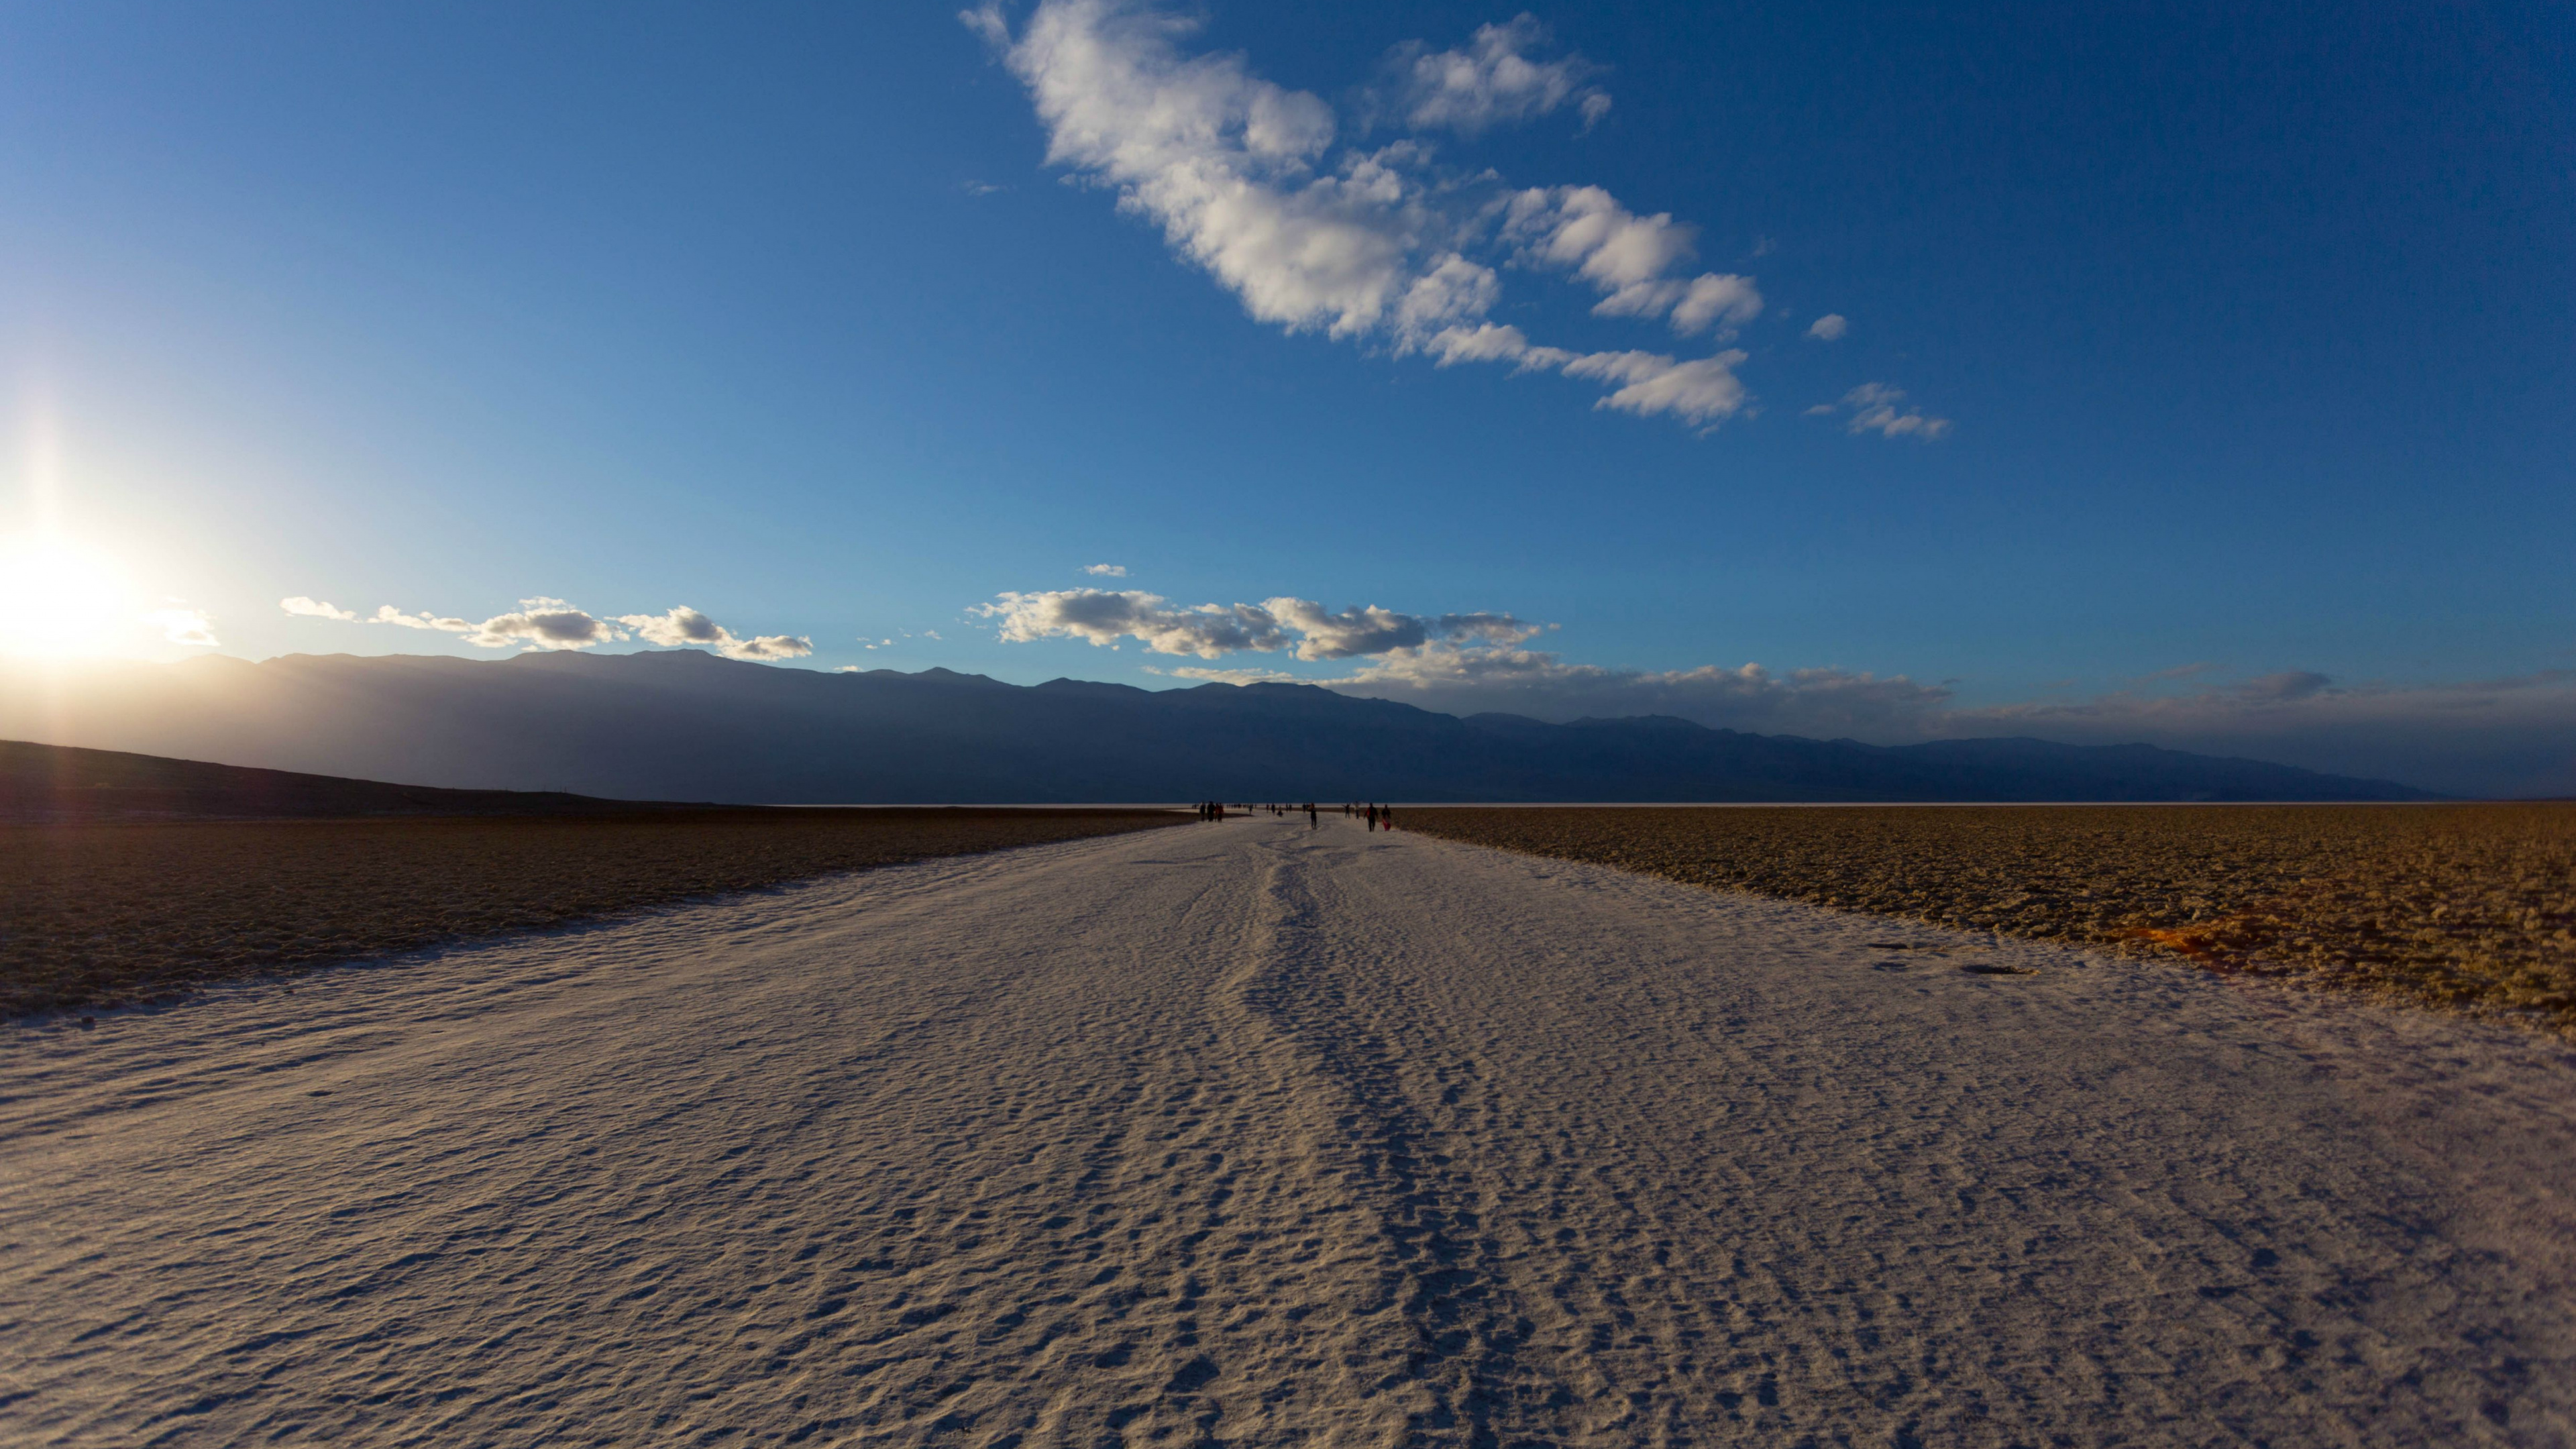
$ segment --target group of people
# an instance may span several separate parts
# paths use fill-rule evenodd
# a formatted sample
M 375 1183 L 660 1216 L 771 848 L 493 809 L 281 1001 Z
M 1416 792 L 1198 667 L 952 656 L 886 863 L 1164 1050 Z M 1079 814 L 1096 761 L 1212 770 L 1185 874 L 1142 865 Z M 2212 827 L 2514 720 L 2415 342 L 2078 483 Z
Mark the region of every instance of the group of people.
M 1232 807 L 1249 813 L 1254 810 L 1264 810 L 1276 817 L 1283 818 L 1301 809 L 1309 816 L 1310 828 L 1319 824 L 1318 807 L 1310 800 L 1301 806 L 1274 802 L 1258 806 L 1241 805 Z M 1208 800 L 1198 804 L 1198 818 L 1203 821 L 1222 821 L 1228 818 L 1229 806 L 1220 801 Z
M 1203 800 L 1196 807 L 1200 821 L 1219 822 L 1227 820 L 1229 808 L 1245 811 L 1266 810 L 1275 817 L 1284 818 L 1300 810 L 1308 816 L 1311 831 L 1320 825 L 1319 807 L 1312 800 L 1300 805 L 1273 803 L 1260 806 L 1230 806 L 1219 800 Z M 1365 819 L 1369 831 L 1394 829 L 1391 806 L 1374 803 L 1360 804 L 1347 803 L 1340 808 L 1344 817 Z

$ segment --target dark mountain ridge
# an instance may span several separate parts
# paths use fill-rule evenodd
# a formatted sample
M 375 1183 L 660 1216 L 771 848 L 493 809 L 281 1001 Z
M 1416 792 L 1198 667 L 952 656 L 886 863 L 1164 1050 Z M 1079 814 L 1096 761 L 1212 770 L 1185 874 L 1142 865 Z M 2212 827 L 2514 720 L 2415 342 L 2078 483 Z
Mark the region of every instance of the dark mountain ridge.
M 651 815 L 705 807 L 657 802 L 599 799 L 554 792 L 443 789 L 169 758 L 125 752 L 0 740 L 0 824 L 95 823 L 152 820 L 330 819 L 394 816 L 528 816 Z
M 531 653 L 496 662 L 420 656 L 286 656 L 257 663 L 222 658 L 9 680 L 0 697 L 0 736 L 449 788 L 557 791 L 618 798 L 774 803 L 1067 802 L 1315 797 L 1448 801 L 2408 800 L 2434 798 L 2407 786 L 2135 745 L 2088 748 L 2027 739 L 1976 739 L 1893 747 L 1711 729 L 1667 716 L 1552 724 L 1510 715 L 1452 716 L 1299 684 L 1211 685 L 1164 691 L 1066 678 L 1024 687 L 951 671 L 828 673 L 743 663 L 686 650 L 612 656 Z

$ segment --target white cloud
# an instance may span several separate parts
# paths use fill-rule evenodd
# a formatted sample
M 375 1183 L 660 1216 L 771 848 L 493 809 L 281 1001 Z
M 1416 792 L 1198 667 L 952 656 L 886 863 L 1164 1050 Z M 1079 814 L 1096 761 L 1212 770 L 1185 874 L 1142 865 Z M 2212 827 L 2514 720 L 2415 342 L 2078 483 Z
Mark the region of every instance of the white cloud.
M 1571 269 L 1605 293 L 1616 295 L 1665 278 L 1670 269 L 1694 256 L 1695 229 L 1674 222 L 1668 212 L 1642 217 L 1621 206 L 1607 191 L 1595 185 L 1524 189 L 1508 198 L 1503 223 L 1503 236 L 1524 245 L 1527 260 Z M 1600 310 L 1615 315 L 1640 309 L 1604 303 Z
M 1227 653 L 1292 651 L 1299 660 L 1328 660 L 1377 654 L 1436 641 L 1519 642 L 1537 631 L 1506 613 L 1409 615 L 1371 605 L 1328 611 L 1318 602 L 1282 596 L 1256 604 L 1172 606 L 1163 597 L 1145 592 L 1084 589 L 1004 594 L 973 612 L 1000 620 L 1000 636 L 1006 643 L 1070 637 L 1106 647 L 1132 637 L 1151 652 L 1214 659 Z
M 1516 326 L 1487 323 L 1471 328 L 1451 328 L 1431 338 L 1426 345 L 1441 368 L 1461 362 L 1514 361 L 1517 370 L 1553 370 L 1614 385 L 1614 392 L 1595 403 L 1596 408 L 1650 415 L 1667 412 L 1696 426 L 1713 425 L 1741 412 L 1750 399 L 1734 370 L 1748 354 L 1735 348 L 1705 358 L 1689 359 L 1639 351 L 1578 354 L 1562 349 L 1532 345 Z
M 1731 274 L 1706 274 L 1686 280 L 1673 272 L 1694 257 L 1695 228 L 1674 222 L 1670 215 L 1637 216 L 1598 186 L 1523 189 L 1509 198 L 1503 209 L 1502 236 L 1520 245 L 1524 262 L 1568 269 L 1606 295 L 1592 310 L 1602 316 L 1670 317 L 1674 329 L 1688 335 L 1717 324 L 1723 332 L 1757 317 L 1765 304 L 1751 279 Z
M 1296 682 L 1296 676 L 1280 671 L 1251 668 L 1224 669 L 1193 666 L 1179 666 L 1168 670 L 1144 665 L 1144 672 L 1160 676 L 1237 685 Z
M 491 649 L 519 644 L 548 649 L 581 649 L 622 637 L 611 625 L 559 599 L 541 596 L 522 600 L 519 609 L 477 622 L 458 617 L 410 613 L 386 604 L 364 622 L 461 635 L 466 643 Z
M 1487 321 L 1501 297 L 1500 273 L 1470 250 L 1499 245 L 1499 259 L 1570 271 L 1602 294 L 1595 313 L 1664 320 L 1684 335 L 1717 329 L 1721 340 L 1763 310 L 1753 279 L 1729 274 L 1684 275 L 1695 233 L 1666 214 L 1638 216 L 1597 186 L 1529 189 L 1492 201 L 1492 178 L 1440 175 L 1427 145 L 1413 139 L 1334 153 L 1338 122 L 1321 99 L 1259 79 L 1238 55 L 1184 56 L 1178 45 L 1197 25 L 1126 0 L 1044 0 L 1016 35 L 993 5 L 963 15 L 1028 89 L 1048 135 L 1048 160 L 1116 191 L 1122 208 L 1159 224 L 1171 246 L 1234 293 L 1256 320 L 1382 345 L 1398 355 L 1429 350 L 1441 364 L 1495 360 L 1614 384 L 1606 408 L 1706 425 L 1742 411 L 1741 352 L 1684 361 L 1643 352 L 1583 353 L 1531 344 L 1518 330 Z M 1474 128 L 1574 104 L 1595 115 L 1607 98 L 1582 86 L 1579 61 L 1534 62 L 1522 54 L 1541 38 L 1533 20 L 1486 27 L 1460 52 L 1401 47 L 1408 120 L 1421 127 Z
M 1717 324 L 1724 335 L 1732 336 L 1733 328 L 1759 315 L 1764 304 L 1751 278 L 1733 274 L 1703 274 L 1687 284 L 1680 299 L 1672 307 L 1671 324 L 1676 331 L 1689 336 Z
M 1556 349 L 1534 349 L 1518 326 L 1486 322 L 1472 327 L 1452 327 L 1433 336 L 1425 345 L 1435 356 L 1437 366 L 1445 367 L 1460 362 L 1517 361 L 1525 368 L 1550 365 L 1550 361 L 1530 362 L 1531 354 L 1542 351 L 1554 357 L 1571 356 Z
M 205 611 L 191 608 L 173 607 L 149 612 L 142 616 L 143 621 L 162 630 L 166 642 L 195 647 L 220 647 L 220 640 L 214 635 L 212 621 Z
M 1128 571 L 1124 565 L 1103 564 L 1086 565 L 1082 570 L 1085 574 L 1097 576 L 1126 578 Z
M 461 618 L 408 613 L 386 604 L 365 622 L 456 634 L 466 643 L 485 648 L 502 648 L 519 645 L 545 649 L 582 649 L 623 637 L 608 623 L 559 599 L 541 596 L 521 600 L 519 609 L 477 622 Z
M 631 629 L 646 642 L 667 647 L 708 646 L 729 659 L 754 660 L 806 657 L 813 652 L 809 638 L 787 635 L 738 637 L 703 613 L 689 606 L 675 606 L 662 615 L 621 615 L 615 621 Z
M 1079 638 L 1098 646 L 1112 645 L 1122 638 L 1135 638 L 1153 652 L 1213 659 L 1231 651 L 1276 652 L 1292 643 L 1273 616 L 1257 606 L 1242 604 L 1172 608 L 1163 597 L 1140 591 L 1080 589 L 1029 593 L 1005 592 L 994 603 L 977 606 L 974 613 L 1000 620 L 1000 637 L 1006 642 L 1028 642 L 1049 638 Z
M 737 639 L 719 650 L 727 657 L 742 660 L 765 660 L 807 657 L 813 652 L 810 639 L 804 636 L 770 635 Z
M 739 637 L 696 609 L 679 605 L 660 615 L 631 614 L 603 620 L 560 599 L 543 596 L 521 599 L 518 610 L 481 620 L 408 612 L 387 604 L 365 618 L 322 601 L 296 595 L 280 602 L 287 614 L 375 624 L 458 635 L 466 643 L 489 649 L 519 645 L 547 649 L 580 649 L 639 636 L 647 642 L 667 647 L 707 646 L 730 658 L 750 660 L 797 658 L 812 654 L 810 639 L 798 635 Z
M 1394 323 L 1398 351 L 1409 352 L 1418 349 L 1430 335 L 1448 327 L 1481 319 L 1500 297 L 1499 277 L 1493 269 L 1451 252 L 1443 255 L 1408 287 L 1398 305 Z
M 727 631 L 706 615 L 688 606 L 675 606 L 663 615 L 622 615 L 616 621 L 635 631 L 646 642 L 666 647 L 706 644 L 714 645 L 729 637 Z
M 383 605 L 365 622 L 394 625 L 408 628 L 465 634 L 474 633 L 478 627 L 472 622 L 458 617 L 434 617 L 426 613 L 408 614 L 390 605 Z
M 1665 355 L 1636 352 L 1593 354 L 1564 363 L 1563 370 L 1569 375 L 1597 378 L 1618 383 L 1618 388 L 1595 406 L 1647 415 L 1669 412 L 1692 424 L 1709 424 L 1737 414 L 1746 402 L 1745 390 L 1732 369 L 1747 359 L 1742 350 L 1729 350 L 1712 357 L 1683 361 Z
M 1036 11 L 1015 40 L 994 10 L 971 13 L 968 22 L 1004 51 L 1004 60 L 1028 87 L 1049 135 L 1048 160 L 1096 176 L 1118 191 L 1121 205 L 1160 224 L 1172 245 L 1237 293 L 1253 316 L 1297 330 L 1320 328 L 1337 337 L 1368 333 L 1381 325 L 1414 276 L 1408 257 L 1434 219 L 1416 205 L 1413 186 L 1381 159 L 1351 154 L 1336 168 L 1322 165 L 1337 130 L 1331 110 L 1315 96 L 1282 88 L 1252 75 L 1238 56 L 1182 57 L 1172 43 L 1195 24 L 1101 0 L 1051 0 Z
M 1433 52 L 1419 40 L 1398 46 L 1388 59 L 1395 76 L 1396 101 L 1408 123 L 1417 130 L 1448 129 L 1470 137 L 1494 125 L 1521 122 L 1547 114 L 1568 103 L 1575 105 L 1587 130 L 1610 110 L 1611 98 L 1598 88 L 1584 84 L 1599 68 L 1573 54 L 1554 61 L 1531 61 L 1524 52 L 1546 44 L 1547 32 L 1533 16 L 1524 13 L 1505 24 L 1480 26 L 1465 48 Z
M 958 19 L 997 50 L 1008 48 L 1011 42 L 1007 21 L 1003 17 L 999 0 L 985 0 L 984 4 L 960 11 Z
M 1300 660 L 1324 660 L 1383 654 L 1393 650 L 1417 647 L 1432 639 L 1519 643 L 1538 631 L 1510 615 L 1485 612 L 1431 616 L 1406 615 L 1374 606 L 1351 606 L 1337 612 L 1326 612 L 1319 603 L 1286 596 L 1266 600 L 1264 606 L 1286 628 L 1303 635 L 1295 650 Z
M 1905 392 L 1879 383 L 1865 383 L 1846 394 L 1838 404 L 1822 404 L 1805 410 L 1807 416 L 1826 416 L 1847 408 L 1850 414 L 1844 430 L 1855 435 L 1874 431 L 1888 438 L 1912 437 L 1925 441 L 1939 440 L 1953 428 L 1949 419 L 1928 416 L 1917 409 L 1900 409 Z
M 1807 330 L 1807 337 L 1825 341 L 1839 340 L 1847 334 L 1849 323 L 1843 315 L 1830 313 L 1817 318 Z
M 481 647 L 499 648 L 517 644 L 552 650 L 588 648 L 621 637 L 609 623 L 556 598 L 542 596 L 522 600 L 518 611 L 488 618 L 465 633 L 465 642 Z M 446 628 L 446 620 L 435 627 Z

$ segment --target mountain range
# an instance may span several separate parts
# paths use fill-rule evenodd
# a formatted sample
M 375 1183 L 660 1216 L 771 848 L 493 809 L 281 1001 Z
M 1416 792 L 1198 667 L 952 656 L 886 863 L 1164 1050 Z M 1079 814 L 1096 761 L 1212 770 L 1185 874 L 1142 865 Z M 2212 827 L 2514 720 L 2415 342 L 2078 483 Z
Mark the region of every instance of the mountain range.
M 289 655 L 259 662 L 208 656 L 172 665 L 0 666 L 0 737 L 430 787 L 574 792 L 611 798 L 769 803 L 1043 803 L 1220 799 L 1670 802 L 2412 800 L 2436 797 L 2403 785 L 2139 745 L 2074 746 L 2033 739 L 1954 740 L 1893 747 L 1716 730 L 1666 716 L 1550 723 L 1501 713 L 1458 717 L 1297 684 L 1211 685 L 1161 691 L 1065 679 L 1027 687 L 950 671 L 829 673 L 732 661 L 692 649 L 619 655 L 533 652 L 498 661 L 416 656 Z

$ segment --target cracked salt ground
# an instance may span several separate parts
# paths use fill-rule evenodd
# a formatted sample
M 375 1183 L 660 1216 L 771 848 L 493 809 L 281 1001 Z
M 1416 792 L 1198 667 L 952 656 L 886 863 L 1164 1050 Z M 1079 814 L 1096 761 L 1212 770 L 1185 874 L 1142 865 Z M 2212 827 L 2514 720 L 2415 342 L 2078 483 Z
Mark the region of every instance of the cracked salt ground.
M 364 1443 L 1553 1444 L 2566 1443 L 2576 1431 L 2569 1267 L 2576 1060 L 2550 1043 L 2468 1024 L 2251 991 L 2193 974 L 1983 938 L 1871 943 L 1887 924 L 1414 837 L 1257 820 L 892 869 L 590 929 L 215 994 L 182 1008 L 10 1031 L 1 1067 L 0 1440 L 76 1444 Z

